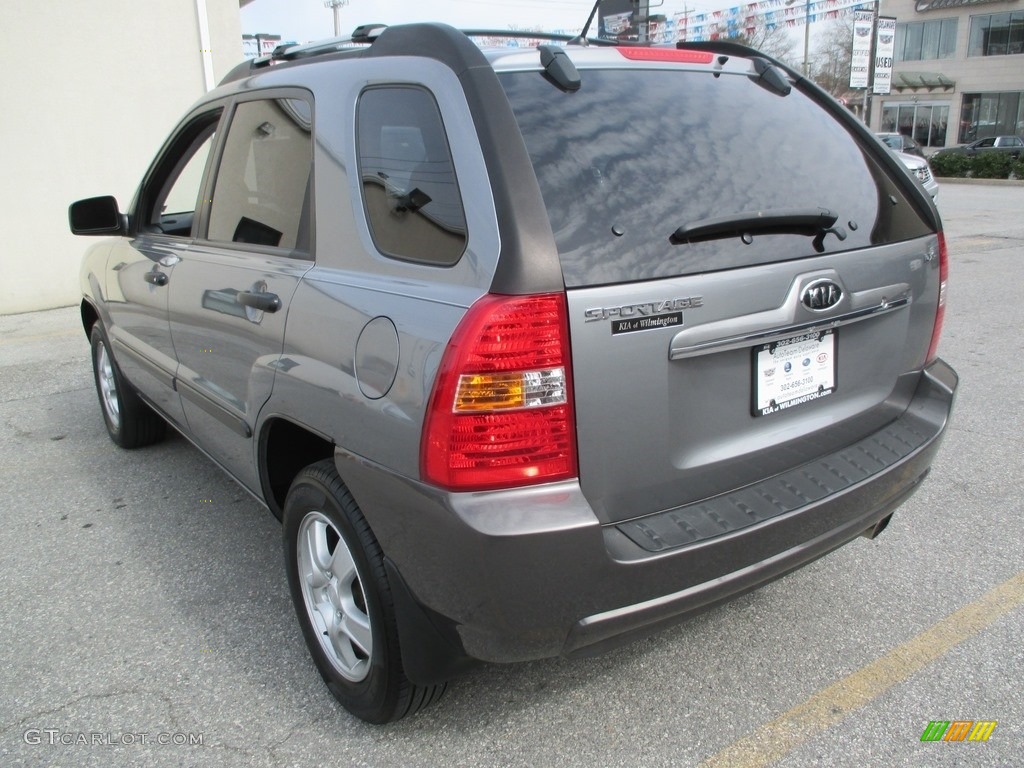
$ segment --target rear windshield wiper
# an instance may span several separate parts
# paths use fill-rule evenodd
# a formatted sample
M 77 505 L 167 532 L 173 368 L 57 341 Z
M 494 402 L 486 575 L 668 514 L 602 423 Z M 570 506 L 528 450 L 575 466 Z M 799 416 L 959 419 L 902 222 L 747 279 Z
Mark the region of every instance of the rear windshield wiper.
M 847 235 L 842 227 L 835 227 L 838 215 L 825 208 L 807 208 L 803 209 L 784 209 L 739 213 L 726 216 L 703 219 L 680 226 L 670 235 L 670 243 L 677 244 L 692 243 L 735 236 L 739 237 L 749 244 L 755 234 L 794 234 L 814 237 L 814 249 L 819 252 L 824 250 L 823 241 L 827 234 L 835 234 L 840 241 L 845 240 Z

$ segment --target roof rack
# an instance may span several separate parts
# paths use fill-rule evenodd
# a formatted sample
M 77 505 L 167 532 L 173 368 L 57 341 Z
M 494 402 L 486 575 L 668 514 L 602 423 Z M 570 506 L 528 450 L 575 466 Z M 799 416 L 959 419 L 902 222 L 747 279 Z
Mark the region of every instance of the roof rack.
M 277 46 L 270 55 L 244 61 L 232 69 L 219 83 L 224 84 L 249 76 L 253 71 L 277 64 L 333 53 L 354 52 L 363 50 L 375 40 L 387 27 L 383 24 L 372 23 L 358 26 L 349 36 L 330 38 L 303 44 L 289 43 Z
M 460 29 L 462 33 L 468 37 L 490 37 L 535 40 L 543 40 L 583 45 L 592 44 L 599 46 L 612 46 L 619 45 L 619 42 L 602 38 L 582 38 L 577 35 L 521 30 L 471 29 Z
M 333 38 L 297 45 L 286 45 L 280 46 L 265 60 L 257 60 L 260 66 L 267 66 L 273 63 L 283 61 L 289 61 L 348 50 L 357 49 L 373 43 L 388 25 L 380 24 L 365 24 L 356 28 L 350 36 Z
M 388 27 L 383 24 L 365 24 L 356 28 L 350 36 L 332 38 L 303 44 L 288 43 L 278 46 L 270 55 L 244 61 L 231 70 L 219 83 L 224 84 L 245 78 L 257 70 L 284 63 L 297 61 L 330 54 L 357 54 L 367 50 Z M 600 38 L 585 38 L 568 34 L 517 30 L 466 29 L 458 31 L 467 38 L 493 37 L 558 42 L 568 45 L 623 46 L 635 46 L 639 44 Z M 640 42 L 643 47 L 649 44 Z

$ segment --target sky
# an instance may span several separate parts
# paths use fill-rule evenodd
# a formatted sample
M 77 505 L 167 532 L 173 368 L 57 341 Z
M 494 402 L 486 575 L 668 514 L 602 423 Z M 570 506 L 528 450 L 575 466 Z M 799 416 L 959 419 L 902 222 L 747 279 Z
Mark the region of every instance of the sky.
M 506 29 L 513 27 L 577 32 L 581 30 L 593 6 L 593 0 L 350 0 L 340 11 L 341 34 L 348 34 L 358 25 L 370 22 L 390 24 L 418 21 L 442 21 L 463 29 L 472 28 Z M 301 42 L 333 36 L 333 12 L 325 6 L 324 0 L 254 0 L 241 11 L 243 33 L 251 34 L 260 33 L 281 34 L 283 39 Z M 651 0 L 651 12 L 670 16 L 685 9 L 703 11 L 731 7 L 743 4 L 736 0 Z
M 504 30 L 510 26 L 539 26 L 555 28 L 582 27 L 593 0 L 514 0 L 495 2 L 491 0 L 350 0 L 340 10 L 341 34 L 347 34 L 358 25 L 370 22 L 390 24 L 418 21 L 441 21 L 463 28 L 496 27 Z M 242 24 L 244 33 L 269 32 L 297 38 L 301 41 L 333 36 L 333 12 L 325 6 L 324 0 L 255 0 L 242 10 Z
M 581 31 L 595 0 L 348 0 L 339 10 L 340 33 L 347 36 L 359 25 L 369 23 L 397 24 L 418 21 L 441 21 L 463 29 L 500 29 L 519 28 L 576 33 Z M 334 37 L 333 11 L 321 0 L 254 0 L 241 9 L 242 32 L 248 34 L 264 33 L 280 35 L 283 42 L 304 42 Z M 651 0 L 650 12 L 671 17 L 685 10 L 698 13 L 742 6 L 751 0 Z M 787 29 L 793 47 L 790 62 L 797 64 L 803 53 L 804 29 L 803 24 Z M 813 55 L 817 34 L 826 31 L 828 21 L 810 24 L 810 49 Z M 596 20 L 591 28 L 596 33 Z

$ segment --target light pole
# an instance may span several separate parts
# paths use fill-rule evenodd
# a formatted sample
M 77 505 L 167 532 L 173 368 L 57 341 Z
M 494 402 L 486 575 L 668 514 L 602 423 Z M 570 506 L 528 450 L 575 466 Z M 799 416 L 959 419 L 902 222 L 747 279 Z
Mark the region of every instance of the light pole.
M 324 0 L 324 6 L 327 8 L 331 8 L 333 12 L 334 34 L 335 37 L 341 37 L 340 24 L 340 8 L 348 4 L 348 0 Z

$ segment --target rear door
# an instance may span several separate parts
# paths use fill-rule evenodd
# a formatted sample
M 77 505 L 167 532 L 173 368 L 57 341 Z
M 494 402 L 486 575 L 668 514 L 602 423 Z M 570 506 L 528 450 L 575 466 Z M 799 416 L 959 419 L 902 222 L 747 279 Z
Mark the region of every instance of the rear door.
M 247 96 L 233 106 L 224 138 L 198 238 L 176 263 L 169 299 L 170 326 L 178 361 L 177 384 L 190 430 L 196 442 L 242 482 L 258 490 L 252 439 L 257 414 L 270 395 L 277 361 L 281 353 L 289 304 L 300 278 L 312 265 L 310 210 L 312 155 L 312 99 L 304 92 L 282 91 Z
M 533 160 L 559 250 L 568 297 L 581 482 L 584 494 L 604 521 L 621 521 L 728 493 L 849 445 L 893 419 L 909 401 L 930 341 L 938 293 L 937 240 L 918 199 L 890 177 L 881 160 L 797 88 L 785 95 L 758 85 L 744 63 L 718 72 L 636 68 L 581 70 L 582 86 L 576 94 L 563 94 L 534 73 L 509 73 L 502 78 Z

